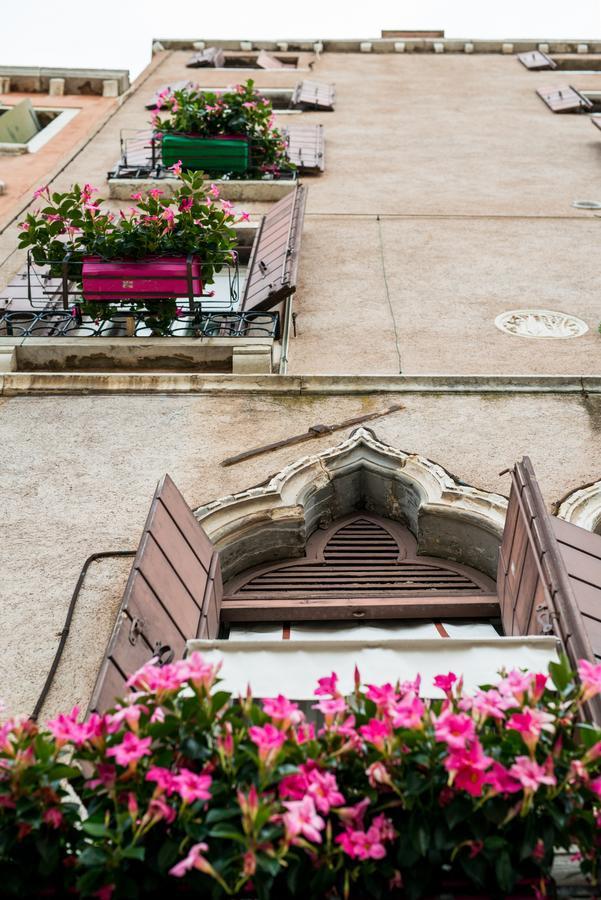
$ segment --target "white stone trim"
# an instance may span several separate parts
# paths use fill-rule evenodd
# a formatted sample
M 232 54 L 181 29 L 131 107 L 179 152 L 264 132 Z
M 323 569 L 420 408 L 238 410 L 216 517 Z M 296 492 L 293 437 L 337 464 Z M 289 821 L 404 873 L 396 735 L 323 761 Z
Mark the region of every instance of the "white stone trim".
M 558 509 L 557 517 L 597 534 L 601 531 L 601 480 L 574 491 L 565 498 Z

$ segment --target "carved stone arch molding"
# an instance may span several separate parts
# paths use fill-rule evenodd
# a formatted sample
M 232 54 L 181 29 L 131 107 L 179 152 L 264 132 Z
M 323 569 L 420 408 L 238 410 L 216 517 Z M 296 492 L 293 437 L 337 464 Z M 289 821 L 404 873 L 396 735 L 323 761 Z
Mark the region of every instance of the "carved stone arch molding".
M 570 493 L 560 502 L 557 512 L 558 517 L 594 533 L 601 534 L 601 479 L 593 483 L 580 488 Z
M 265 484 L 217 500 L 197 509 L 195 515 L 219 550 L 224 581 L 240 572 L 265 562 L 304 556 L 309 537 L 319 528 L 326 528 L 335 520 L 362 510 L 400 522 L 416 536 L 419 554 L 451 560 L 473 567 L 494 579 L 507 506 L 506 498 L 459 482 L 441 466 L 420 455 L 404 452 L 380 441 L 372 430 L 364 427 L 355 430 L 345 441 L 320 453 L 305 456 L 283 469 Z

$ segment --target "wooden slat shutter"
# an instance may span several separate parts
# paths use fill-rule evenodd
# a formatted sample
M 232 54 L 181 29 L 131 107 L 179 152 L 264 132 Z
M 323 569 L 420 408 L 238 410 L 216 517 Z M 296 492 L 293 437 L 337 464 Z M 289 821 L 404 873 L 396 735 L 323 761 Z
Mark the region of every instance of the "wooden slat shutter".
M 543 88 L 537 89 L 536 93 L 554 113 L 569 113 L 587 111 L 593 107 L 592 102 L 571 86 L 559 88 Z
M 529 52 L 518 54 L 518 59 L 527 69 L 535 71 L 549 69 L 553 70 L 557 68 L 557 65 L 553 59 L 546 54 L 538 50 Z
M 225 56 L 223 50 L 213 47 L 209 47 L 196 54 L 186 63 L 186 67 L 190 68 L 211 67 L 225 67 Z
M 296 165 L 301 172 L 325 171 L 325 151 L 324 130 L 322 125 L 303 125 L 289 127 L 287 131 L 288 144 L 287 155 L 290 161 Z
M 334 110 L 336 92 L 333 84 L 310 81 L 302 81 L 295 88 L 291 104 L 293 108 L 328 110 Z
M 218 634 L 222 591 L 221 572 L 218 554 L 170 477 L 166 474 L 157 487 L 125 591 L 118 617 L 95 685 L 90 708 L 104 711 L 123 690 L 127 677 L 157 654 L 162 653 L 161 660 L 182 657 L 187 638 L 216 638 Z
M 579 576 L 571 576 L 566 565 L 566 556 L 574 551 L 574 546 L 589 546 L 590 534 L 572 525 L 567 541 L 565 525 L 552 517 L 546 509 L 529 457 L 525 457 L 511 469 L 512 485 L 498 564 L 497 590 L 504 628 L 506 635 L 553 633 L 557 635 L 573 665 L 581 658 L 595 660 L 586 620 L 581 612 L 583 608 L 590 609 L 590 593 L 587 578 L 599 576 L 601 586 L 601 550 L 598 559 L 593 559 L 580 589 L 577 583 Z M 590 703 L 591 714 L 601 721 L 601 701 Z M 572 557 L 571 564 L 577 573 L 581 557 Z M 597 628 L 597 620 L 594 615 L 590 620 L 590 633 Z M 558 533 L 563 534 L 564 550 L 557 539 Z M 576 539 L 574 529 L 583 533 Z
M 285 63 L 263 50 L 261 50 L 256 59 L 256 63 L 258 67 L 266 70 L 287 69 L 293 68 L 295 67 Z
M 597 662 L 601 662 L 601 537 L 582 528 L 555 517 L 550 517 L 553 528 L 582 620 L 594 656 Z
M 306 196 L 306 189 L 301 185 L 297 185 L 295 189 L 275 204 L 262 220 L 252 251 L 241 307 L 244 311 L 269 310 L 295 291 Z

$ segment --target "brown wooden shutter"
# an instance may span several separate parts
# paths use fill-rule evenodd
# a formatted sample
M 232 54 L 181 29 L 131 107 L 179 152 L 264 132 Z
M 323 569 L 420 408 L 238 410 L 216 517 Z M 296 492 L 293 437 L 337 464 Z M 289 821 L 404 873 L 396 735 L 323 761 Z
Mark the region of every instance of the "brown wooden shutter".
M 256 59 L 257 67 L 268 70 L 285 69 L 295 68 L 296 67 L 283 62 L 279 59 L 266 52 L 265 50 L 261 50 Z
M 571 86 L 559 88 L 543 88 L 537 89 L 536 93 L 554 113 L 570 113 L 586 111 L 592 109 L 593 103 Z
M 290 161 L 302 172 L 308 172 L 325 171 L 325 151 L 324 130 L 322 125 L 302 125 L 289 127 L 286 132 L 288 140 L 287 155 Z
M 512 485 L 498 564 L 497 591 L 506 635 L 520 635 L 553 633 L 557 635 L 573 665 L 581 658 L 595 661 L 591 637 L 600 639 L 597 649 L 601 652 L 601 635 L 598 630 L 600 614 L 594 612 L 597 595 L 601 600 L 601 541 L 590 541 L 594 536 L 584 530 L 555 519 L 547 510 L 529 458 L 525 457 L 511 469 Z M 589 704 L 595 719 L 601 720 L 601 701 Z M 587 567 L 581 571 L 583 558 L 587 558 Z M 574 571 L 570 575 L 565 559 Z M 594 543 L 594 553 L 589 552 Z
M 170 477 L 166 474 L 157 487 L 125 591 L 118 617 L 94 688 L 90 709 L 104 711 L 123 690 L 127 677 L 157 654 L 164 661 L 182 656 L 187 640 L 195 637 L 216 638 L 218 634 L 222 591 L 221 572 L 218 554 Z
M 301 185 L 297 185 L 295 189 L 275 204 L 262 220 L 252 250 L 241 308 L 246 311 L 271 309 L 296 290 L 296 282 L 306 198 L 306 189 Z
M 527 69 L 535 71 L 549 69 L 553 70 L 557 68 L 557 63 L 550 57 L 546 54 L 538 50 L 529 52 L 518 54 L 517 58 Z
M 295 88 L 292 100 L 292 107 L 307 109 L 334 110 L 336 92 L 334 84 L 323 83 L 311 81 L 302 81 Z
M 213 47 L 209 47 L 196 54 L 186 63 L 186 67 L 193 68 L 209 67 L 211 66 L 220 68 L 225 66 L 225 56 L 223 50 Z

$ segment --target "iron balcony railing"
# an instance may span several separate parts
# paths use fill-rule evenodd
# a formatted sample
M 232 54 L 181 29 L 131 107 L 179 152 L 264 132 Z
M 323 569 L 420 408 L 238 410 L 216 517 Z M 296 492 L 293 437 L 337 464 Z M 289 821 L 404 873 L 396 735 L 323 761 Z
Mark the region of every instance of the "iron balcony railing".
M 161 138 L 157 138 L 151 130 L 136 131 L 122 130 L 120 134 L 120 159 L 108 173 L 108 179 L 123 179 L 140 178 L 159 179 L 173 177 L 170 169 L 162 163 Z M 297 177 L 297 170 L 292 169 L 282 169 L 276 176 L 268 173 L 262 177 L 266 180 L 280 179 L 293 180 Z M 250 147 L 252 160 L 252 141 Z
M 147 309 L 143 299 L 120 296 L 100 301 L 96 290 L 92 288 L 92 297 L 86 296 L 81 287 L 81 262 L 72 263 L 68 258 L 53 267 L 55 272 L 60 264 L 61 276 L 50 275 L 48 267 L 37 266 L 29 254 L 26 268 L 16 276 L 0 297 L 0 336 L 24 338 L 33 337 L 157 337 L 156 318 L 160 315 L 160 285 L 153 295 L 152 309 Z M 223 265 L 209 291 L 194 293 L 195 279 L 190 277 L 188 296 L 177 297 L 175 317 L 167 321 L 162 317 L 160 335 L 166 337 L 277 337 L 279 333 L 279 316 L 277 312 L 257 312 L 240 310 L 240 271 L 237 261 L 229 261 Z M 87 301 L 94 300 L 94 315 L 88 313 Z

